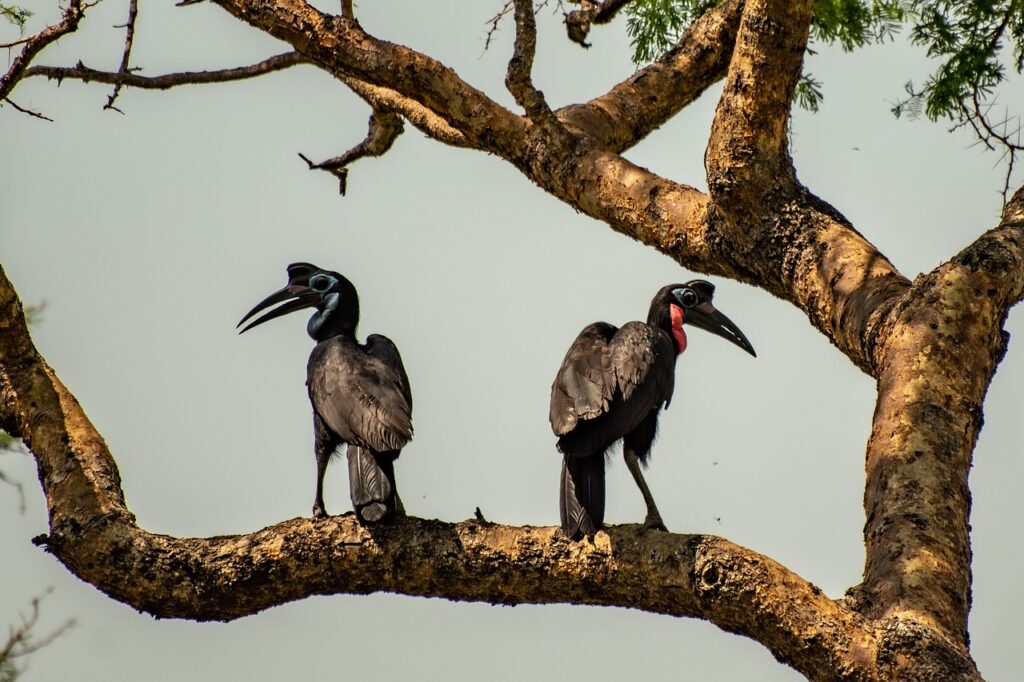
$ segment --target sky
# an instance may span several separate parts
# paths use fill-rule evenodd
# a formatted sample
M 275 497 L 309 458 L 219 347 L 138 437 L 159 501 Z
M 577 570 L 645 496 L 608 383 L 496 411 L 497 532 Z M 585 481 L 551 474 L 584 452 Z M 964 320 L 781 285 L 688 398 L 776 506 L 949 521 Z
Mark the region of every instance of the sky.
M 52 124 L 0 107 L 0 259 L 25 303 L 47 302 L 43 320 L 32 332 L 39 349 L 79 400 L 117 457 L 128 503 L 146 530 L 182 536 L 246 533 L 310 512 L 316 476 L 304 368 L 311 345 L 301 313 L 279 319 L 239 338 L 234 325 L 251 306 L 284 284 L 286 263 L 305 260 L 345 273 L 360 290 L 361 334 L 386 333 L 400 347 L 415 396 L 415 436 L 396 466 L 399 488 L 409 514 L 457 522 L 480 508 L 489 520 L 511 524 L 556 524 L 559 463 L 547 418 L 550 383 L 568 346 L 583 326 L 598 319 L 619 324 L 644 317 L 656 289 L 698 275 L 553 199 L 495 156 L 443 147 L 409 126 L 388 155 L 353 165 L 344 198 L 330 175 L 308 171 L 297 152 L 321 160 L 361 141 L 369 110 L 338 82 L 308 66 L 247 82 L 155 92 L 123 91 L 117 104 L 126 114 L 102 110 L 109 87 L 35 80 L 18 85 L 12 99 L 56 119 Z M 159 621 L 105 597 L 29 542 L 46 528 L 45 506 L 29 456 L 0 455 L 0 469 L 25 486 L 25 513 L 13 488 L 0 485 L 0 626 L 47 590 L 40 633 L 74 617 L 78 625 L 31 659 L 24 680 L 278 680 L 284 678 L 507 680 L 560 678 L 676 680 L 800 680 L 758 644 L 702 622 L 620 609 L 574 606 L 503 607 L 381 594 L 309 598 L 227 624 Z M 862 566 L 864 451 L 874 404 L 874 385 L 790 305 L 746 285 L 715 279 L 717 306 L 739 325 L 758 351 L 756 360 L 714 336 L 695 331 L 677 366 L 675 398 L 663 417 L 647 478 L 668 527 L 675 532 L 715 533 L 775 558 L 835 597 L 859 582 Z M 820 46 L 807 64 L 826 94 L 819 114 L 796 111 L 791 142 L 799 179 L 836 207 L 908 277 L 930 271 L 998 222 L 1004 167 L 963 131 L 924 121 L 895 120 L 888 110 L 908 79 L 923 80 L 930 67 L 918 49 L 899 42 L 850 54 Z M 1007 680 L 1018 673 L 1016 613 L 1024 607 L 1017 525 L 1024 518 L 1021 401 L 1024 378 L 1024 313 L 1009 315 L 1010 348 L 990 388 L 971 477 L 974 566 L 973 653 L 984 676 Z M 368 32 L 438 57 L 498 101 L 514 106 L 502 83 L 513 31 L 508 22 L 485 52 L 486 22 L 500 4 L 450 0 L 430 3 L 360 2 L 356 12 Z M 143 3 L 132 61 L 148 74 L 246 64 L 286 49 L 213 6 L 165 7 Z M 558 16 L 542 15 L 534 79 L 554 107 L 595 97 L 632 72 L 623 24 L 595 28 L 587 52 L 566 40 Z M 716 87 L 626 156 L 669 178 L 704 188 L 703 152 L 718 93 Z M 114 69 L 120 58 L 124 6 L 107 0 L 37 62 Z M 639 523 L 645 506 L 617 453 L 609 467 L 607 523 Z M 330 513 L 350 511 L 342 459 L 328 469 L 326 501 Z M 1019 87 L 999 100 L 1012 109 Z

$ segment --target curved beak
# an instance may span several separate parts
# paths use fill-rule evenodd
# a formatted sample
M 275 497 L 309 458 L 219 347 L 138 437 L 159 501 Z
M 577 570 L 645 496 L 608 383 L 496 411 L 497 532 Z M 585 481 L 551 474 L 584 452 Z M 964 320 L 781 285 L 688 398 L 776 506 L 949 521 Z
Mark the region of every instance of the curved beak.
M 252 328 L 270 320 L 301 309 L 314 307 L 320 302 L 320 295 L 311 291 L 308 287 L 298 284 L 290 284 L 280 290 L 268 296 L 248 312 L 235 327 L 240 327 L 248 320 L 261 311 L 283 301 L 287 301 L 278 307 L 271 310 L 240 330 L 240 334 Z
M 685 322 L 726 339 L 738 346 L 756 358 L 756 353 L 748 340 L 742 332 L 729 318 L 719 311 L 709 301 L 693 307 L 686 313 Z

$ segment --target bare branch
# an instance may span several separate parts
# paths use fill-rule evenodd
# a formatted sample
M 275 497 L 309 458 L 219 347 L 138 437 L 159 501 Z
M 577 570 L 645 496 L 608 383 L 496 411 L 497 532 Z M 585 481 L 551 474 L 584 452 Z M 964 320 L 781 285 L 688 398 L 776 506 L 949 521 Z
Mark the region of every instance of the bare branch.
M 24 670 L 16 667 L 15 661 L 38 651 L 50 644 L 75 625 L 75 621 L 71 619 L 66 621 L 48 634 L 40 638 L 34 637 L 33 632 L 38 623 L 40 615 L 40 602 L 53 590 L 48 590 L 44 595 L 35 597 L 31 601 L 29 614 L 19 613 L 20 623 L 11 626 L 7 641 L 0 650 L 0 672 L 13 669 L 16 673 Z
M 129 12 L 127 21 L 125 25 L 126 31 L 125 43 L 121 62 L 118 69 L 119 74 L 129 74 L 129 63 L 130 55 L 133 43 L 135 26 L 138 10 L 138 0 L 130 0 L 129 5 Z M 114 89 L 103 109 L 111 109 L 123 113 L 113 105 L 116 100 L 124 83 L 122 81 L 115 84 Z
M 342 196 L 346 195 L 348 166 L 359 158 L 380 156 L 387 152 L 404 129 L 401 117 L 389 110 L 374 108 L 369 119 L 367 135 L 362 142 L 341 155 L 316 164 L 300 152 L 299 156 L 308 164 L 310 170 L 325 170 L 339 179 L 339 192 Z
M 69 0 L 68 6 L 62 10 L 62 20 L 57 24 L 51 25 L 23 41 L 24 46 L 4 75 L 0 77 L 0 100 L 6 100 L 16 85 L 20 80 L 34 57 L 46 47 L 63 36 L 76 30 L 87 6 L 83 4 L 82 0 Z
M 28 68 L 23 77 L 41 76 L 54 80 L 70 79 L 118 85 L 125 85 L 142 89 L 154 89 L 163 90 L 182 85 L 211 84 L 247 79 L 282 70 L 305 62 L 304 58 L 296 52 L 287 52 L 251 65 L 221 70 L 172 73 L 153 77 L 139 75 L 131 71 L 121 72 L 106 72 L 89 68 L 80 62 L 73 67 L 36 66 Z
M 494 36 L 498 29 L 499 25 L 503 18 L 509 14 L 513 9 L 513 0 L 506 0 L 502 8 L 492 18 L 488 20 L 489 27 L 486 33 L 485 37 L 484 52 L 489 48 Z
M 8 97 L 3 100 L 15 109 L 20 112 L 30 116 L 36 118 L 50 122 L 54 120 L 40 113 L 20 106 Z
M 23 514 L 26 509 L 26 504 L 24 492 L 24 488 L 20 482 L 12 479 L 2 471 L 0 471 L 0 482 L 1 482 L 12 487 L 17 491 L 19 499 L 19 511 Z M 6 448 L 8 446 L 2 446 Z
M 995 151 L 998 147 L 1004 149 L 998 163 L 1007 160 L 1007 169 L 1002 190 L 1003 202 L 1007 204 L 1013 172 L 1018 152 L 1024 151 L 1020 138 L 1021 126 L 1018 118 L 1016 127 L 1011 129 L 1009 124 L 1011 119 L 1007 112 L 999 123 L 994 123 L 990 118 L 990 113 L 996 102 L 981 102 L 979 95 L 976 91 L 969 106 L 961 101 L 960 108 L 961 124 L 965 123 L 970 125 L 977 138 L 988 150 Z
M 595 0 L 580 0 L 581 9 L 575 10 L 565 15 L 565 22 L 569 39 L 585 48 L 591 47 L 585 41 L 592 24 L 606 24 L 613 20 L 620 10 L 632 0 L 606 0 L 602 2 Z

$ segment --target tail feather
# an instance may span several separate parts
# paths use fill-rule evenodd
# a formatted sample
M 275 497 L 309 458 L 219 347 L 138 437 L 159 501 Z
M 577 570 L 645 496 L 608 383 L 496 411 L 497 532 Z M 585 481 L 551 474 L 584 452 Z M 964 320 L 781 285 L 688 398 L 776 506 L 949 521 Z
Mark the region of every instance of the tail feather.
M 564 456 L 561 473 L 560 500 L 561 526 L 566 535 L 575 540 L 588 536 L 593 536 L 602 527 L 605 503 L 605 466 L 604 457 L 600 453 L 591 456 L 581 457 Z
M 397 496 L 394 477 L 394 456 L 390 453 L 375 454 L 368 450 L 357 446 L 349 446 L 347 451 L 351 501 L 356 514 L 361 522 L 377 522 L 394 515 L 397 507 Z

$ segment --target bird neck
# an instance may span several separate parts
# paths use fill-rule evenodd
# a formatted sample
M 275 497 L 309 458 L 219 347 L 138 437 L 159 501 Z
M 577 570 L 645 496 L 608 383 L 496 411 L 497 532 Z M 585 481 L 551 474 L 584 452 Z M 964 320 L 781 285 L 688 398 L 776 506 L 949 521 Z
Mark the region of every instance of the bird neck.
M 322 304 L 310 319 L 307 325 L 307 331 L 310 337 L 319 342 L 333 337 L 342 336 L 354 339 L 359 315 L 358 304 L 339 307 L 340 296 L 335 293 L 327 296 Z
M 647 323 L 666 332 L 672 338 L 677 356 L 685 351 L 687 346 L 687 337 L 683 327 L 685 319 L 685 313 L 683 309 L 674 303 L 668 303 L 657 301 L 652 304 L 648 317 Z

